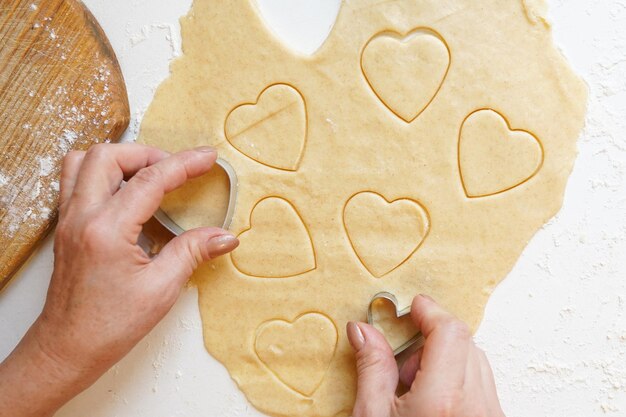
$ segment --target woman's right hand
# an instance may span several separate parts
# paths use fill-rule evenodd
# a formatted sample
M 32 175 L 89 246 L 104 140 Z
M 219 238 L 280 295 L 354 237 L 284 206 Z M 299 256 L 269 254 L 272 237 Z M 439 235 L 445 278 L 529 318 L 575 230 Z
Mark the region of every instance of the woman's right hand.
M 411 317 L 426 339 L 425 346 L 412 355 L 399 371 L 391 348 L 382 334 L 370 325 L 352 322 L 348 324 L 348 337 L 356 353 L 358 377 L 358 391 L 353 413 L 354 417 L 504 417 L 498 398 L 492 371 L 484 352 L 475 345 L 468 326 L 444 310 L 428 296 L 418 296 L 412 302 Z M 409 388 L 409 392 L 399 397 L 395 394 L 400 379 Z

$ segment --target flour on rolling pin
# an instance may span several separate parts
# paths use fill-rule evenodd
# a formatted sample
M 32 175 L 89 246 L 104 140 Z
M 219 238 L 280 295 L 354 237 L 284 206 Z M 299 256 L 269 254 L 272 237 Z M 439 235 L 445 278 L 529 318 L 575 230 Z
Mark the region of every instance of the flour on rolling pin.
M 61 164 L 63 158 L 70 150 L 84 150 L 93 144 L 117 140 L 128 125 L 130 117 L 127 95 L 122 74 L 113 51 L 101 29 L 89 11 L 79 1 L 73 0 L 5 1 L 0 8 L 0 79 L 0 180 L 0 246 L 4 249 L 0 254 L 0 289 L 27 258 L 37 244 L 51 228 L 56 218 Z

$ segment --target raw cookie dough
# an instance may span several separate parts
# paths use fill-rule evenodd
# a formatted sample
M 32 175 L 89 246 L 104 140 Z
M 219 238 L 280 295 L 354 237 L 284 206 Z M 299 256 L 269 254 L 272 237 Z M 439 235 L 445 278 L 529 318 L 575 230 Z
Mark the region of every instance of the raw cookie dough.
M 560 209 L 566 182 L 576 156 L 576 141 L 585 120 L 586 88 L 554 46 L 541 1 L 503 0 L 413 0 L 407 1 L 345 0 L 329 38 L 312 57 L 295 54 L 276 39 L 261 17 L 253 0 L 195 0 L 192 11 L 182 20 L 184 56 L 172 64 L 172 76 L 161 85 L 142 125 L 141 141 L 173 151 L 201 145 L 217 145 L 221 156 L 233 165 L 239 177 L 239 195 L 231 231 L 241 236 L 242 246 L 234 253 L 202 267 L 196 274 L 207 350 L 225 366 L 254 407 L 274 416 L 329 417 L 349 414 L 356 394 L 354 358 L 344 331 L 347 320 L 364 320 L 371 297 L 382 290 L 395 294 L 404 308 L 417 293 L 428 293 L 476 329 L 491 291 L 507 275 L 532 235 Z M 213 197 L 225 201 L 209 182 L 202 192 L 183 193 L 185 215 L 171 214 L 188 227 L 212 223 L 206 208 Z

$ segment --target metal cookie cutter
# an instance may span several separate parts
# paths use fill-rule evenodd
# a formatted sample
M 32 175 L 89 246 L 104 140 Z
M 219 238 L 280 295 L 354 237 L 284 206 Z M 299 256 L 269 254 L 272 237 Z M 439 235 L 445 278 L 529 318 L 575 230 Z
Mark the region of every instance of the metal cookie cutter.
M 230 185 L 229 190 L 230 193 L 228 207 L 224 222 L 222 226 L 223 229 L 227 229 L 230 227 L 234 214 L 237 197 L 238 181 L 236 173 L 233 167 L 226 161 L 220 158 L 218 158 L 216 162 L 226 173 L 228 177 Z M 179 225 L 160 208 L 153 216 L 159 223 L 177 237 L 186 231 Z
M 388 292 L 380 292 L 372 297 L 368 308 L 367 317 L 368 324 L 374 325 L 373 311 L 372 310 L 374 303 L 378 300 L 383 299 L 391 302 L 395 306 L 396 316 L 397 318 L 401 318 L 409 314 L 411 310 L 410 306 L 401 310 L 399 310 L 397 298 L 392 294 Z M 421 333 L 418 333 L 393 351 L 394 355 L 397 356 L 411 347 L 415 345 L 421 347 L 425 344 L 425 339 Z

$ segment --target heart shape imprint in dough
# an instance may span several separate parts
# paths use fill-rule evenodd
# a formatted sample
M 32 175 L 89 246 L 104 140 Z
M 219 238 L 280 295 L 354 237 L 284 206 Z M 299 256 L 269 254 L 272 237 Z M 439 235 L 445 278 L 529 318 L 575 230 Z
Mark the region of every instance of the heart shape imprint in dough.
M 283 198 L 271 197 L 262 200 L 255 205 L 250 216 L 250 228 L 244 231 L 239 235 L 240 247 L 230 255 L 236 269 L 245 275 L 261 278 L 287 278 L 303 274 L 316 269 L 316 258 L 310 234 L 302 219 L 293 205 Z
M 330 34 L 338 15 L 342 2 L 335 0 L 257 0 L 259 13 L 270 28 L 272 33 L 278 37 L 285 45 L 298 52 L 308 55 L 314 54 L 323 44 Z
M 364 75 L 375 94 L 391 111 L 407 123 L 412 122 L 429 106 L 436 96 L 441 88 L 450 68 L 451 58 L 450 51 L 443 37 L 433 30 L 426 28 L 418 28 L 403 36 L 395 32 L 383 32 L 376 35 L 368 42 L 363 51 L 361 59 L 361 66 Z
M 283 320 L 274 320 L 266 322 L 259 327 L 256 334 L 255 349 L 257 355 L 261 361 L 280 381 L 293 390 L 307 397 L 311 396 L 321 384 L 336 350 L 338 337 L 338 332 L 332 320 L 320 313 L 305 313 L 291 322 Z
M 297 171 L 304 152 L 307 138 L 307 113 L 306 106 L 303 96 L 294 87 L 284 84 L 275 84 L 262 91 L 255 102 L 242 104 L 231 111 L 225 122 L 225 136 L 232 146 L 248 157 L 260 163 L 273 168 L 289 171 Z
M 355 194 L 347 203 L 344 210 L 344 224 L 348 237 L 357 256 L 368 271 L 375 277 L 380 278 L 393 271 L 409 259 L 421 246 L 430 230 L 430 223 L 429 216 L 425 208 L 418 202 L 408 199 L 400 199 L 393 201 L 389 201 L 379 194 L 370 192 Z
M 462 126 L 459 138 L 459 166 L 462 183 L 467 197 L 472 198 L 486 197 L 508 191 L 528 181 L 538 173 L 544 161 L 544 152 L 540 140 L 530 132 L 522 130 L 513 130 L 503 115 L 491 109 L 483 109 L 470 114 L 465 120 Z

